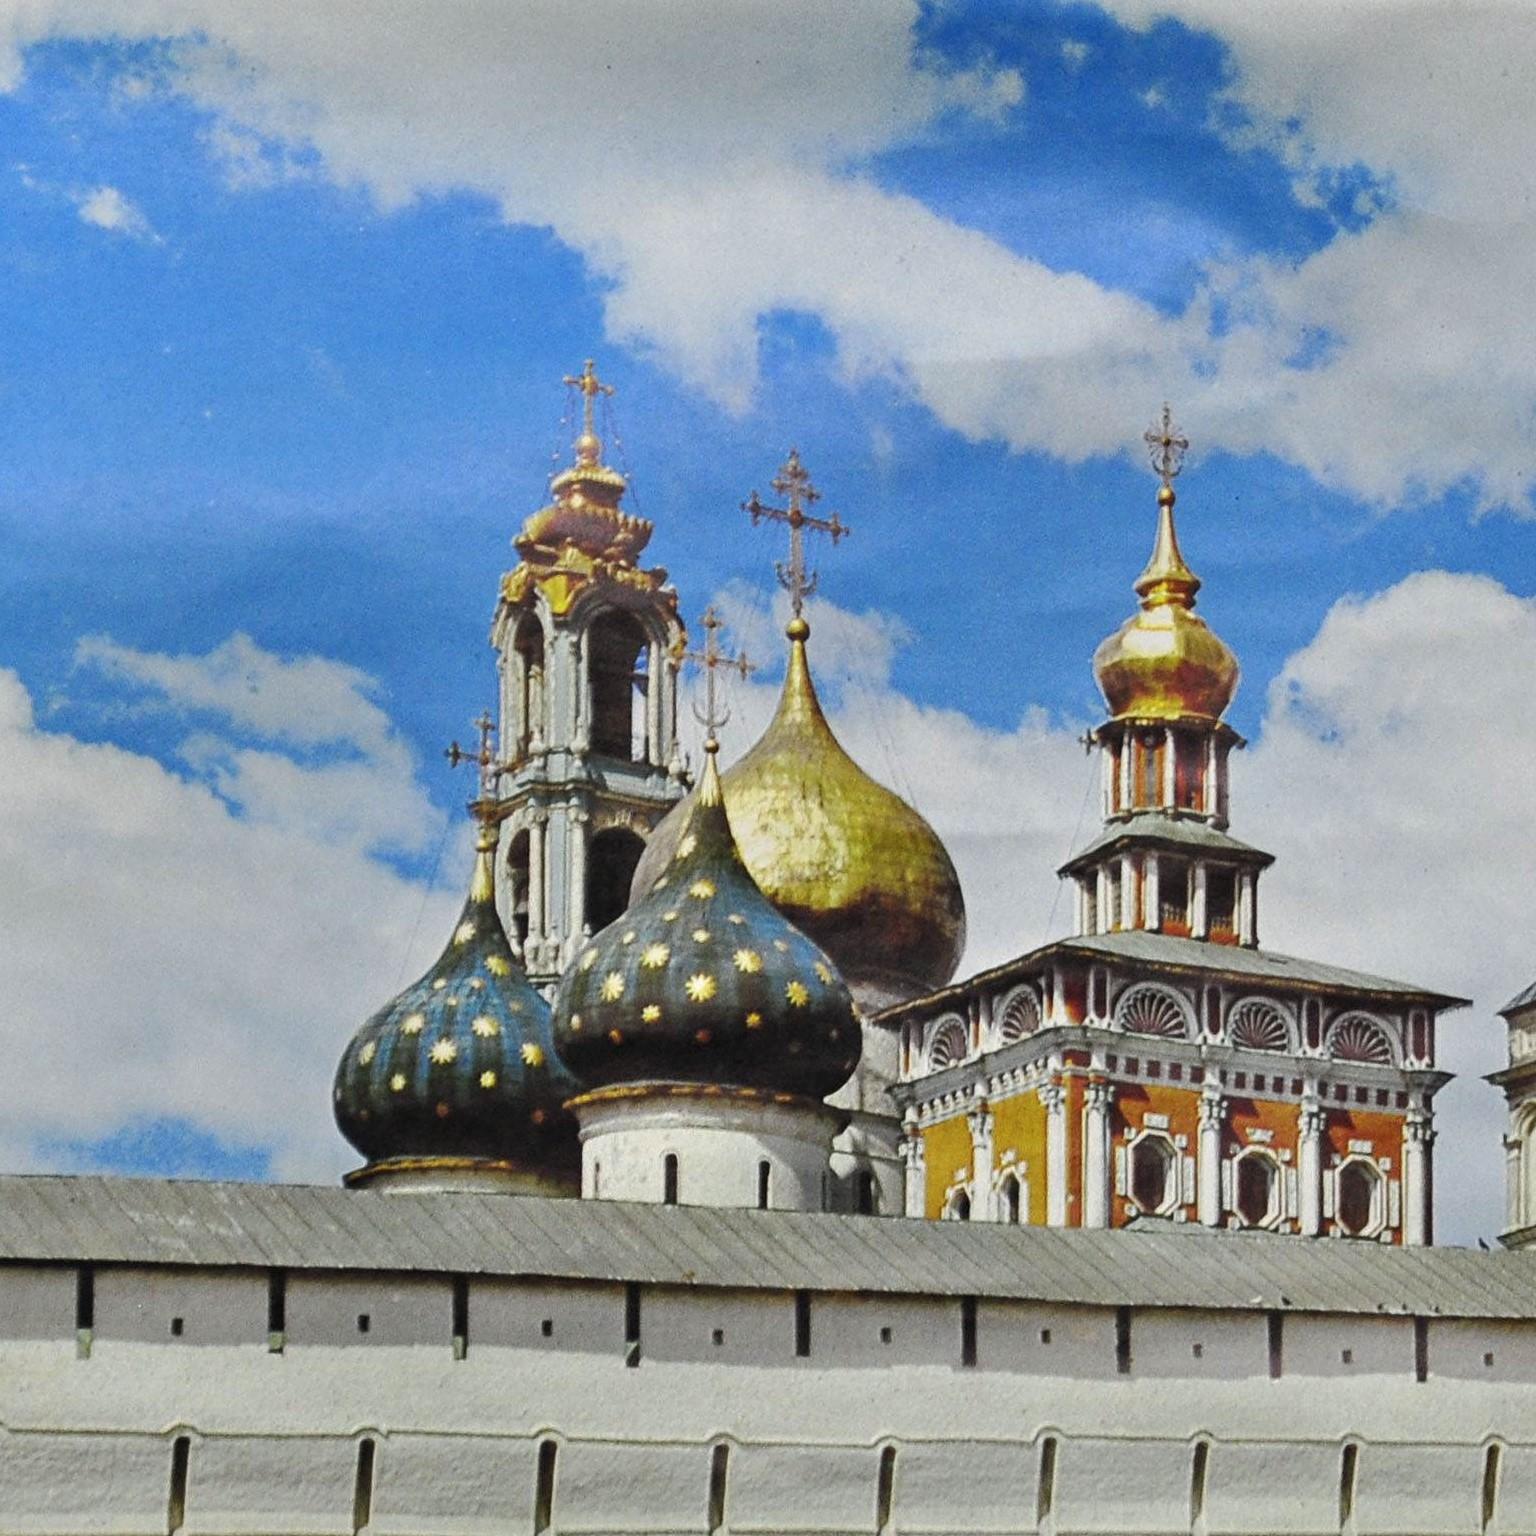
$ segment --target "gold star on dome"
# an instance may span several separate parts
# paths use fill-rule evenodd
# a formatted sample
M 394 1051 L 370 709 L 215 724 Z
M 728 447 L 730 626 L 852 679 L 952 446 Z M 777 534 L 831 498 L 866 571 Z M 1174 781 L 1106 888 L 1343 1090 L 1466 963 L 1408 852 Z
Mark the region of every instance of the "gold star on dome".
M 454 944 L 462 946 L 474 938 L 476 933 L 476 925 L 471 921 L 466 921 L 458 927 L 453 937 Z
M 788 953 L 790 945 L 782 939 L 775 939 L 772 941 L 775 949 L 782 953 Z
M 793 1007 L 803 1007 L 809 1002 L 809 991 L 803 983 L 797 979 L 791 981 L 786 985 L 785 994 L 788 1001 Z
M 815 973 L 824 984 L 831 985 L 834 980 L 834 974 L 824 962 L 816 962 L 814 966 Z
M 677 910 L 673 909 L 662 913 L 663 921 L 670 922 L 676 921 L 680 914 Z
M 365 1066 L 371 1063 L 376 1053 L 376 1042 L 369 1040 L 362 1048 L 359 1054 L 359 1063 Z
M 727 920 L 734 925 L 744 925 L 746 921 L 745 917 L 741 914 L 737 913 L 730 913 Z
M 690 856 L 697 846 L 697 836 L 690 832 L 681 839 L 676 850 L 675 859 L 679 861 Z
M 509 961 L 500 955 L 487 956 L 484 962 L 487 970 L 499 977 L 505 977 L 510 974 L 511 968 Z
M 521 1046 L 520 1054 L 522 1060 L 527 1066 L 535 1068 L 542 1067 L 545 1063 L 545 1054 L 542 1048 L 535 1042 L 526 1042 Z
M 580 968 L 584 971 L 588 971 L 596 964 L 598 957 L 598 952 L 594 949 L 589 949 L 583 953 L 580 959 Z
M 497 1082 L 497 1076 L 494 1070 L 486 1070 L 481 1073 L 478 1080 L 482 1089 L 491 1089 L 495 1087 Z
M 626 946 L 634 943 L 636 938 L 636 933 L 633 930 L 623 933 L 621 941 Z
M 744 1023 L 747 1029 L 752 1030 L 760 1028 L 763 1022 L 761 1013 L 756 1011 L 751 1011 L 746 1014 Z
M 665 966 L 670 956 L 670 946 L 664 943 L 652 943 L 642 952 L 641 961 L 642 966 L 652 969 L 660 968 Z
M 717 985 L 714 977 L 706 973 L 696 973 L 687 979 L 685 989 L 690 1000 L 699 1003 L 708 1001 L 716 995 Z
M 623 995 L 625 988 L 625 982 L 622 973 L 615 971 L 609 973 L 603 978 L 600 988 L 600 995 L 603 1000 L 611 1002 L 619 1000 Z
M 582 1028 L 582 1020 L 580 1014 L 573 1014 L 569 1021 L 569 1028 L 572 1033 L 579 1033 Z
M 457 996 L 451 995 L 444 999 L 444 1007 L 449 1008 L 456 1008 L 460 1005 L 460 1000 Z
M 617 1046 L 622 1044 L 624 1040 L 623 1032 L 616 1028 L 612 1028 L 608 1033 L 608 1037 L 613 1045 Z
M 482 1038 L 491 1038 L 499 1033 L 499 1023 L 493 1018 L 486 1015 L 480 1015 L 473 1020 L 471 1028 L 475 1035 Z
M 689 895 L 699 900 L 708 899 L 716 894 L 716 888 L 713 882 L 706 878 L 700 878 L 692 883 L 689 889 Z
M 733 960 L 737 970 L 745 974 L 756 974 L 762 970 L 763 963 L 761 954 L 755 950 L 747 948 L 741 948 L 734 951 Z
M 656 1004 L 648 1004 L 642 1010 L 642 1021 L 648 1023 L 657 1023 L 661 1018 L 661 1007 Z
M 413 1013 L 402 1022 L 401 1029 L 405 1035 L 412 1036 L 420 1033 L 425 1024 L 425 1016 L 420 1013 Z
M 467 984 L 470 989 L 474 991 L 483 990 L 485 985 L 484 979 L 477 976 L 470 978 Z
M 391 1077 L 389 1085 L 392 1091 L 397 1093 L 403 1091 L 406 1086 L 407 1079 L 404 1074 L 396 1073 Z
M 694 941 L 699 943 L 708 942 L 711 936 L 709 930 L 700 928 L 693 930 L 691 937 Z
M 458 1052 L 457 1046 L 452 1040 L 444 1038 L 434 1042 L 429 1053 L 430 1059 L 434 1064 L 443 1065 L 450 1064 L 456 1059 Z
M 442 977 L 437 977 L 432 984 L 434 990 L 441 990 L 447 986 L 446 979 Z

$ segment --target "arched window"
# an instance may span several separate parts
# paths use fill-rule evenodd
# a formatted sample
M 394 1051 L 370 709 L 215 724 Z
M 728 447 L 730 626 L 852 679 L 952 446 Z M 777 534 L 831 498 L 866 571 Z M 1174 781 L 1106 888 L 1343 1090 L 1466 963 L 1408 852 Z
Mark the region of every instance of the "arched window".
M 1027 987 L 1017 987 L 1004 998 L 998 1017 L 997 1038 L 1000 1047 L 1025 1038 L 1038 1030 L 1040 1023 L 1040 1009 L 1032 991 Z
M 1176 1155 L 1172 1145 L 1164 1136 L 1142 1135 L 1130 1149 L 1130 1193 L 1132 1201 L 1140 1212 L 1151 1215 L 1167 1214 L 1177 1203 Z
M 1383 1065 L 1390 1065 L 1394 1059 L 1390 1037 L 1382 1024 L 1365 1014 L 1346 1014 L 1335 1022 L 1329 1032 L 1328 1045 L 1330 1054 L 1337 1060 Z
M 588 849 L 586 875 L 586 922 L 594 933 L 618 919 L 628 907 L 633 876 L 644 849 L 644 841 L 628 828 L 614 827 L 602 830 L 593 837 Z
M 529 930 L 530 856 L 530 842 L 528 832 L 522 829 L 512 837 L 507 856 L 507 887 L 509 891 L 513 936 L 519 948 L 526 943 Z
M 1259 1227 L 1267 1224 L 1275 1214 L 1279 1184 L 1277 1167 L 1267 1155 L 1248 1152 L 1237 1159 L 1234 1170 L 1233 1204 L 1240 1221 L 1245 1226 Z
M 548 734 L 545 715 L 545 647 L 543 627 L 535 615 L 529 614 L 520 619 L 514 635 L 513 647 L 516 658 L 516 758 L 525 756 L 534 739 L 547 740 Z
M 1010 1172 L 1004 1175 L 999 1186 L 1000 1203 L 1004 1221 L 1010 1224 L 1019 1224 L 1023 1218 L 1023 1204 L 1021 1183 L 1016 1173 Z
M 604 613 L 592 623 L 587 640 L 591 711 L 589 740 L 592 753 L 622 759 L 639 761 L 645 759 L 643 662 L 647 649 L 644 631 L 631 615 L 621 612 Z
M 1348 1236 L 1363 1236 L 1379 1226 L 1379 1192 L 1381 1188 L 1381 1175 L 1375 1167 L 1361 1159 L 1344 1163 L 1337 1172 L 1335 1211 L 1339 1228 Z
M 1236 1005 L 1229 1013 L 1228 1031 L 1231 1044 L 1250 1050 L 1283 1052 L 1290 1048 L 1290 1030 L 1285 1016 L 1276 1005 L 1264 999 L 1249 998 Z
M 879 1208 L 879 1188 L 874 1173 L 867 1169 L 859 1171 L 856 1178 L 855 1193 L 855 1204 L 857 1213 L 864 1215 L 877 1215 Z
M 1115 1011 L 1115 1022 L 1128 1033 L 1183 1038 L 1189 1035 L 1189 1020 L 1185 1005 L 1176 995 L 1162 987 L 1151 984 L 1141 984 L 1128 989 L 1120 998 Z
M 967 1054 L 966 1030 L 963 1021 L 953 1016 L 948 1016 L 937 1022 L 932 1028 L 927 1053 L 927 1060 L 930 1071 L 939 1071 L 963 1061 Z
M 952 1192 L 945 1206 L 944 1219 L 958 1221 L 969 1221 L 971 1216 L 971 1201 L 968 1192 L 962 1187 Z

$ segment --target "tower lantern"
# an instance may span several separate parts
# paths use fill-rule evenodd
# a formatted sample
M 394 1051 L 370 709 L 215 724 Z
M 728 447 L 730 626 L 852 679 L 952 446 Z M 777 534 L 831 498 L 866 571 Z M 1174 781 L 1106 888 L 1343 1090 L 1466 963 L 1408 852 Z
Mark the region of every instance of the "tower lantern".
M 551 502 L 528 518 L 515 542 L 520 562 L 504 579 L 491 633 L 501 678 L 501 740 L 509 765 L 501 790 L 507 810 L 503 843 L 507 927 L 521 945 L 531 979 L 549 988 L 584 938 L 611 922 L 623 909 L 646 836 L 687 787 L 676 732 L 676 672 L 687 639 L 666 570 L 639 564 L 653 524 L 621 509 L 627 477 L 604 463 L 596 409 L 614 394 L 590 362 L 563 382 L 580 399 L 581 419 L 571 464 L 551 478 Z

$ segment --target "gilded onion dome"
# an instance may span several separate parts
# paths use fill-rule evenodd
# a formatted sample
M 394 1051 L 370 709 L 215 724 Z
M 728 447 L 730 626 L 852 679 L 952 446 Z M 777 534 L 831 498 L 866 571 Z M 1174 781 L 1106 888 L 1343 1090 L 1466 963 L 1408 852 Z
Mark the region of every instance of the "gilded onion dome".
M 642 899 L 585 945 L 561 981 L 554 1007 L 554 1040 L 565 1065 L 590 1089 L 640 1082 L 703 1084 L 822 1098 L 844 1084 L 858 1063 L 862 1036 L 850 994 L 828 955 L 773 908 L 749 875 L 728 823 L 711 739 L 700 789 L 689 799 L 668 864 Z
M 722 776 L 725 805 L 746 869 L 766 897 L 793 923 L 828 951 L 863 1007 L 869 1011 L 922 994 L 949 982 L 961 957 L 966 933 L 964 902 L 957 874 L 945 847 L 927 821 L 900 797 L 871 778 L 847 755 L 830 728 L 816 694 L 806 656 L 807 622 L 798 616 L 788 625 L 789 663 L 777 712 L 762 738 Z M 674 808 L 653 833 L 637 869 L 631 897 L 645 893 L 672 857 L 692 799 Z
M 562 1105 L 578 1088 L 553 1052 L 549 1005 L 528 981 L 511 948 L 495 905 L 494 868 L 497 828 L 492 806 L 480 825 L 471 889 L 447 948 L 428 972 L 369 1018 L 347 1046 L 335 1078 L 334 1109 L 340 1131 L 370 1162 L 348 1182 L 369 1179 L 382 1171 L 448 1165 L 499 1167 L 547 1187 L 576 1186 L 580 1161 L 575 1124 Z
M 1098 647 L 1092 665 L 1112 717 L 1141 720 L 1218 719 L 1230 704 L 1240 678 L 1236 656 L 1193 610 L 1200 581 L 1183 559 L 1173 520 L 1174 491 L 1166 476 L 1158 494 L 1159 518 L 1153 554 L 1134 587 L 1140 599 L 1139 611 Z

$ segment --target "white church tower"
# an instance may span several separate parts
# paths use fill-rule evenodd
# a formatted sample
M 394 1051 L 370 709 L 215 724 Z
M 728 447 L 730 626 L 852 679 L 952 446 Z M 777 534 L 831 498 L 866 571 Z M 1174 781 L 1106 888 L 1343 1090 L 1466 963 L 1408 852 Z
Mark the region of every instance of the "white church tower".
M 666 570 L 638 565 L 653 525 L 620 509 L 626 477 L 602 462 L 603 445 L 596 431 L 595 407 L 612 393 L 588 360 L 580 377 L 564 381 L 582 396 L 582 429 L 574 444 L 575 462 L 551 480 L 552 503 L 530 516 L 514 544 L 521 561 L 504 579 L 490 638 L 499 655 L 501 750 L 508 767 L 500 788 L 506 814 L 502 837 L 504 919 L 535 985 L 551 987 L 579 944 L 623 912 L 646 835 L 687 788 L 676 732 L 677 670 L 687 640 Z

